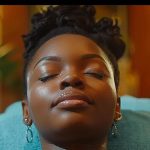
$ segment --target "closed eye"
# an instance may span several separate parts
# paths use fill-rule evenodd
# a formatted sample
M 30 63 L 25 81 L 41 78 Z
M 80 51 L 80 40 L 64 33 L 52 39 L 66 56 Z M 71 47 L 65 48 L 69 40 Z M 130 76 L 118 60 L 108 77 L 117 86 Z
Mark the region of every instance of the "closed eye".
M 53 74 L 51 75 L 47 75 L 39 78 L 40 81 L 45 82 L 51 79 L 52 79 L 58 75 L 59 74 Z
M 97 78 L 101 80 L 105 77 L 105 74 L 101 72 L 102 73 L 92 72 L 85 72 L 87 73 L 83 73 L 92 77 L 93 77 Z

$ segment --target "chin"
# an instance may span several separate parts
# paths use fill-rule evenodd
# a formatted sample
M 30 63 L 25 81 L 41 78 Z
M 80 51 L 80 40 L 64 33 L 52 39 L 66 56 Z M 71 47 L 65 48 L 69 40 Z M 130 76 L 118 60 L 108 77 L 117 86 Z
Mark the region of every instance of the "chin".
M 77 117 L 72 118 L 72 121 L 69 120 L 71 119 L 66 117 L 64 121 L 56 127 L 56 125 L 53 129 L 52 127 L 47 130 L 44 135 L 40 134 L 44 137 L 44 139 L 50 143 L 57 145 L 61 147 L 64 145 L 66 145 L 69 143 L 75 143 L 80 144 L 78 143 L 86 144 L 93 141 L 94 142 L 99 142 L 106 138 L 108 133 L 109 127 L 109 125 L 99 123 L 100 124 L 97 124 L 98 122 L 93 123 L 92 120 L 86 119 L 81 116 L 83 115 Z

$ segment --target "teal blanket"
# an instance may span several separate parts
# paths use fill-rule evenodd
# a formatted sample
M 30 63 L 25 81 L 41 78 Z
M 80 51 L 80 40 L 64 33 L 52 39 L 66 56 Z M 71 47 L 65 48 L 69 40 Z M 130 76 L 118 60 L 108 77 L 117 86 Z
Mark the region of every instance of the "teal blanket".
M 147 108 L 146 106 L 146 110 L 143 110 L 138 108 L 138 111 L 133 110 L 126 108 L 125 103 L 121 106 L 126 110 L 122 110 L 123 115 L 123 119 L 118 123 L 119 130 L 120 132 L 120 136 L 116 138 L 114 138 L 110 135 L 109 137 L 108 150 L 150 150 L 150 107 L 149 108 L 147 112 Z M 5 112 L 5 113 L 0 114 L 0 150 L 41 150 L 41 146 L 38 133 L 34 125 L 32 125 L 32 129 L 34 134 L 33 144 L 28 144 L 25 137 L 26 127 L 23 123 L 22 111 L 21 102 L 17 102 L 9 106 Z M 150 106 L 150 101 L 147 101 L 147 107 L 148 105 Z M 133 98 L 131 97 L 127 97 L 131 99 Z

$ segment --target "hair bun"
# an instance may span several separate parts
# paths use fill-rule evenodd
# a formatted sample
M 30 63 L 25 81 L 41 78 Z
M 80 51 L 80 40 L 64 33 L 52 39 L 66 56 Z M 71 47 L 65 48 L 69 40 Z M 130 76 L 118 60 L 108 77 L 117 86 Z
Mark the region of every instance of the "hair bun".
M 111 51 L 111 52 L 116 58 L 118 60 L 122 57 L 125 51 L 125 43 L 121 40 L 123 39 L 120 39 L 117 37 L 112 38 L 114 39 L 108 40 L 108 47 Z
M 99 34 L 100 39 L 102 39 L 103 43 L 106 43 L 106 45 L 110 52 L 115 56 L 117 60 L 123 56 L 125 49 L 125 44 L 121 38 L 120 38 L 121 36 L 120 31 L 120 27 L 119 29 L 117 18 L 114 23 L 112 19 L 107 17 L 104 17 L 98 21 L 95 26 L 94 31 L 98 34 Z
M 49 6 L 47 10 L 39 13 L 37 13 L 33 16 L 31 21 L 32 23 L 32 29 L 29 35 L 24 36 L 24 40 L 26 49 L 30 51 L 31 50 L 37 45 L 38 41 L 48 33 L 60 27 L 70 27 L 78 33 L 79 32 L 80 34 L 80 29 L 86 32 L 90 37 L 91 34 L 91 37 L 94 36 L 97 38 L 96 40 L 103 43 L 111 53 L 115 56 L 117 60 L 122 56 L 125 50 L 125 44 L 121 39 L 120 29 L 118 25 L 118 21 L 117 20 L 113 21 L 111 18 L 105 17 L 101 18 L 97 23 L 95 20 L 95 15 L 96 11 L 94 6 L 88 5 L 61 5 L 56 7 L 52 6 Z

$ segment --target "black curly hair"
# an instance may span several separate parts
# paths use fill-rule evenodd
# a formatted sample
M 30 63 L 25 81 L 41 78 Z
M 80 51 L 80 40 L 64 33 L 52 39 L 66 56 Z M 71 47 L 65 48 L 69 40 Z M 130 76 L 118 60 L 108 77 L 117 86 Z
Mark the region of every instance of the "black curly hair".
M 33 16 L 31 20 L 32 26 L 31 30 L 29 34 L 23 36 L 26 52 L 25 50 L 24 57 L 25 61 L 24 68 L 24 93 L 26 97 L 27 95 L 27 85 L 26 78 L 28 67 L 30 63 L 38 48 L 45 42 L 49 39 L 57 35 L 68 33 L 77 34 L 83 35 L 93 40 L 94 41 L 101 47 L 108 57 L 112 65 L 114 72 L 114 79 L 116 87 L 116 89 L 118 89 L 119 81 L 119 71 L 117 62 L 119 58 L 123 55 L 125 48 L 125 44 L 121 38 L 120 29 L 117 20 L 113 21 L 111 18 L 105 17 L 102 18 L 97 21 L 95 19 L 95 15 L 96 11 L 94 6 L 88 5 L 65 5 L 55 6 L 55 7 L 51 5 L 51 6 L 48 7 L 46 11 L 41 12 L 37 13 Z

